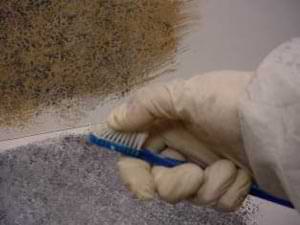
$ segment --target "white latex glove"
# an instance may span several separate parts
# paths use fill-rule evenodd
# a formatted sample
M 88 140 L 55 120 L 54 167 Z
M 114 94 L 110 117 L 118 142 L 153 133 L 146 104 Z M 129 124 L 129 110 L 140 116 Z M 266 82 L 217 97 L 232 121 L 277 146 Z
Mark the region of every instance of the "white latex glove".
M 148 131 L 150 136 L 144 147 L 180 159 L 184 158 L 195 163 L 189 163 L 173 168 L 156 167 L 151 168 L 149 164 L 140 160 L 125 157 L 121 158 L 118 164 L 122 179 L 132 192 L 140 198 L 145 199 L 152 199 L 156 190 L 161 198 L 172 203 L 187 199 L 191 200 L 197 204 L 211 206 L 228 211 L 234 210 L 241 205 L 248 192 L 251 181 L 249 173 L 249 169 L 243 155 L 238 108 L 240 97 L 252 76 L 251 72 L 219 71 L 196 76 L 188 80 L 175 81 L 150 87 L 143 88 L 129 101 L 113 111 L 108 119 L 108 123 L 113 129 L 125 131 Z

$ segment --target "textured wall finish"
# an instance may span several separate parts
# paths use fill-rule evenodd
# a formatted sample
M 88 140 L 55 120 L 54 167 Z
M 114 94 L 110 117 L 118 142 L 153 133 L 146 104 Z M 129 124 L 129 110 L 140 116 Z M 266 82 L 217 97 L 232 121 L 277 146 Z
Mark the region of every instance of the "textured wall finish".
M 159 200 L 144 202 L 134 199 L 119 179 L 118 172 L 116 167 L 117 155 L 106 150 L 85 144 L 82 137 L 71 136 L 63 138 L 55 139 L 20 147 L 0 153 L 0 225 L 139 225 L 143 224 L 154 225 L 184 224 L 189 225 L 255 225 L 258 212 L 258 206 L 249 200 L 243 209 L 236 213 L 221 213 L 210 209 L 193 206 L 189 203 L 182 203 L 172 206 Z
M 20 118 L 26 119 L 48 106 L 60 106 L 64 99 L 73 100 L 81 96 L 106 96 L 110 94 L 119 94 L 129 90 L 132 86 L 147 80 L 149 74 L 155 71 L 163 65 L 168 64 L 176 52 L 178 40 L 180 33 L 178 28 L 185 23 L 186 17 L 182 11 L 188 1 L 172 0 L 92 0 L 88 1 L 74 0 L 69 1 L 65 0 L 8 0 L 0 2 L 0 124 L 8 124 Z

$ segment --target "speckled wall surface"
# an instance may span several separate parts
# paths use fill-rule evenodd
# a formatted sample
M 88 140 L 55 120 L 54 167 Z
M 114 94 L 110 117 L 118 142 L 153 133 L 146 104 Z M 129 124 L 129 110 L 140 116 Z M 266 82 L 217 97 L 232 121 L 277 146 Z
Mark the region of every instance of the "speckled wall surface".
M 69 1 L 65 0 L 2 0 L 0 6 L 0 125 L 11 125 L 19 120 L 28 120 L 49 106 L 61 107 L 65 111 L 74 106 L 80 109 L 80 103 L 77 98 L 83 96 L 99 96 L 99 100 L 109 94 L 122 94 L 130 89 L 134 85 L 147 80 L 149 74 L 155 71 L 163 65 L 168 64 L 176 52 L 178 40 L 180 33 L 178 28 L 186 22 L 186 16 L 181 12 L 187 1 L 173 0 L 92 0 L 88 1 L 74 0 Z M 69 100 L 66 104 L 65 99 Z
M 196 207 L 186 203 L 181 203 L 174 206 L 158 200 L 147 202 L 138 201 L 131 196 L 119 179 L 116 164 L 117 156 L 112 152 L 85 144 L 82 137 L 74 136 L 49 140 L 40 143 L 24 146 L 0 153 L 0 225 L 139 225 L 143 224 L 152 225 L 184 225 L 255 225 L 258 212 L 258 206 L 249 200 L 244 208 L 236 213 L 229 214 L 217 212 L 206 208 Z

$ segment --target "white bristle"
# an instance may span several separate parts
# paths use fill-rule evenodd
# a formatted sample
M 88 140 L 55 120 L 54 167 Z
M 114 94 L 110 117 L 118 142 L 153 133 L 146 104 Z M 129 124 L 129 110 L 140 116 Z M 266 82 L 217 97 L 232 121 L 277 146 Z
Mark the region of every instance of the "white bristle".
M 110 137 L 110 141 L 111 141 L 116 143 L 119 137 L 119 133 L 111 133 Z
M 127 134 L 122 134 L 120 141 L 120 144 L 124 145 L 126 141 L 127 137 Z
M 138 136 L 137 141 L 137 145 L 136 149 L 140 150 L 141 149 L 143 144 L 144 144 L 145 141 L 148 136 L 146 133 L 140 133 Z
M 128 147 L 131 147 L 131 141 L 133 137 L 133 134 L 130 134 L 127 139 L 126 144 Z
M 109 139 L 111 138 L 109 134 L 108 133 L 105 135 L 100 137 L 107 140 L 111 140 Z
M 122 139 L 122 134 L 121 133 L 117 133 L 115 141 L 116 143 L 120 143 L 121 137 Z
M 135 143 L 136 139 L 136 133 L 133 133 L 129 143 L 129 147 L 134 148 Z
M 141 148 L 140 145 L 140 133 L 137 133 L 137 134 L 135 142 L 135 149 L 140 149 Z
M 113 141 L 113 139 L 115 136 L 115 134 L 109 132 L 109 133 L 104 137 L 110 141 Z
M 134 138 L 134 140 L 132 144 L 132 148 L 135 148 L 136 150 L 137 146 L 138 134 L 139 133 L 135 133 Z
M 112 142 L 130 147 L 135 149 L 140 150 L 147 137 L 147 134 L 143 133 L 133 133 L 121 132 L 113 130 L 109 127 L 108 127 L 106 123 L 101 123 L 94 128 L 93 132 L 98 136 Z
M 100 132 L 99 131 L 99 136 L 103 137 L 107 137 L 105 136 L 109 135 L 109 133 L 111 133 L 109 128 L 104 126 Z
M 127 146 L 132 148 L 133 146 L 133 144 L 132 144 L 134 141 L 134 134 L 130 134 L 130 137 L 128 137 L 127 144 Z
M 110 131 L 109 130 L 108 136 L 110 141 L 114 141 L 114 140 L 116 137 L 118 133 Z
M 136 149 L 137 147 L 138 135 L 136 132 L 135 135 L 134 140 L 132 144 L 132 148 Z
M 131 134 L 127 136 L 125 143 L 126 146 L 131 147 L 130 145 L 132 137 L 132 134 Z
M 117 141 L 117 143 L 121 144 L 122 146 L 124 143 L 124 134 L 120 133 L 119 132 L 119 137 Z

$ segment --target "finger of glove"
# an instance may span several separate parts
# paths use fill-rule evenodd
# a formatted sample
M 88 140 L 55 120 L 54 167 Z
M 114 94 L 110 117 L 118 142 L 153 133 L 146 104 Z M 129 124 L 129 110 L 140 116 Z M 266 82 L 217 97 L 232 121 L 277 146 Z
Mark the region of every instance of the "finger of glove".
M 179 85 L 184 82 L 177 81 L 175 82 L 171 82 L 167 84 L 162 84 L 143 88 L 136 93 L 128 102 L 123 104 L 119 107 L 113 110 L 109 116 L 108 121 L 109 126 L 116 130 L 129 131 L 137 131 L 144 130 L 150 124 L 157 119 L 177 119 L 176 111 L 173 103 L 174 93 L 179 93 L 172 91 Z
M 249 174 L 244 170 L 243 169 L 239 169 L 235 180 L 228 189 L 221 197 L 218 201 L 216 208 L 217 208 L 223 211 L 233 211 L 237 209 L 241 206 L 245 199 L 249 191 L 251 184 L 251 178 Z
M 121 157 L 118 162 L 118 167 L 120 172 L 121 178 L 130 191 L 134 193 L 139 199 L 153 199 L 155 192 L 155 186 L 153 178 L 151 172 L 151 168 L 150 164 L 144 161 L 138 159 L 126 157 Z M 147 139 L 143 145 L 143 147 L 148 149 L 154 152 L 158 152 L 162 151 L 165 147 L 164 141 L 160 135 L 153 133 Z
M 156 130 L 155 132 L 150 132 L 149 136 L 147 138 L 143 144 L 142 147 L 146 149 L 150 150 L 157 153 L 158 152 L 160 152 L 165 149 L 166 145 L 165 141 L 161 135 L 160 136 L 160 131 Z
M 155 195 L 155 186 L 153 178 L 151 172 L 151 166 L 146 162 L 142 160 L 133 158 L 125 157 L 121 157 L 118 162 L 118 166 L 120 175 L 122 180 L 128 188 L 136 197 L 140 199 L 145 200 L 153 199 Z
M 220 159 L 220 157 L 212 151 L 208 146 L 204 144 L 190 132 L 179 122 L 173 122 L 169 129 L 165 129 L 161 134 L 162 137 L 166 145 L 176 150 L 182 154 L 190 161 L 198 165 L 203 168 L 207 166 L 212 164 Z
M 202 185 L 196 195 L 194 201 L 195 204 L 200 205 L 211 206 L 215 205 L 217 201 L 228 189 L 235 180 L 237 175 L 237 169 L 231 161 L 227 160 L 219 160 L 205 169 L 204 172 L 204 181 Z
M 153 166 L 152 172 L 154 179 L 155 186 L 158 193 L 161 198 L 162 199 L 170 203 L 176 203 L 182 200 L 186 199 L 195 194 L 198 190 L 200 186 L 203 181 L 203 170 L 195 164 L 190 163 L 186 163 L 176 167 L 170 168 L 158 166 Z M 166 156 L 181 160 L 184 160 L 184 157 L 178 152 L 171 149 L 167 149 L 161 153 Z

